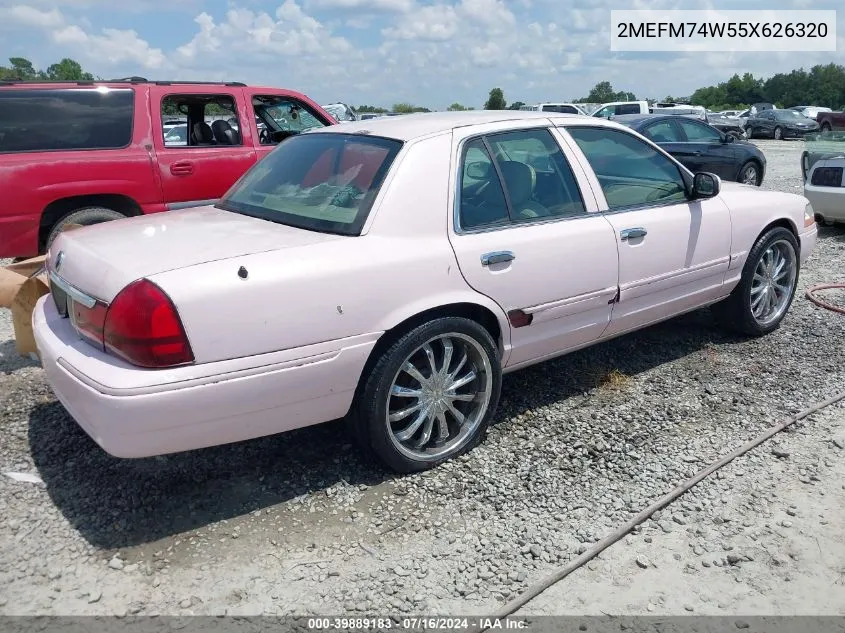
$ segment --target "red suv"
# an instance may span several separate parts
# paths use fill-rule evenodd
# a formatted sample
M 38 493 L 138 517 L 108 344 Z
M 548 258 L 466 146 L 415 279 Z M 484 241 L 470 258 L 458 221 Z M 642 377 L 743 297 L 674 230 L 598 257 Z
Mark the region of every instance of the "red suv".
M 136 77 L 108 82 L 0 82 L 0 191 L 4 192 L 0 213 L 0 257 L 21 257 L 41 254 L 64 225 L 73 223 L 85 225 L 124 217 L 207 204 L 220 197 L 245 171 L 287 136 L 312 128 L 336 124 L 336 120 L 308 97 L 293 91 L 249 86 L 236 82 L 225 83 L 152 81 Z

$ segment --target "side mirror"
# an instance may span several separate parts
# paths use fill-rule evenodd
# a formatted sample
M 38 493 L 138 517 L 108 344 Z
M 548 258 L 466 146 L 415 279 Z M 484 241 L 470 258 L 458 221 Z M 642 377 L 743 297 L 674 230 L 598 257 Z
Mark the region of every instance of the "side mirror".
M 710 198 L 714 197 L 720 193 L 720 180 L 718 176 L 708 172 L 699 172 L 694 175 L 692 191 L 693 199 Z
M 732 143 L 736 140 L 733 134 L 726 134 L 724 140 L 725 143 Z
M 483 161 L 478 161 L 467 164 L 465 172 L 466 176 L 475 180 L 487 179 L 491 172 L 492 167 L 491 163 Z

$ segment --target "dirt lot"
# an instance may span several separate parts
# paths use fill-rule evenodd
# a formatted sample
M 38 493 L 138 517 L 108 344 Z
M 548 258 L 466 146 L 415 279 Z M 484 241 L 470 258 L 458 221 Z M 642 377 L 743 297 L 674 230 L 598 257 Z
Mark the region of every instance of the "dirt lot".
M 505 377 L 501 410 L 485 443 L 469 455 L 425 474 L 397 478 L 360 459 L 337 423 L 219 448 L 151 459 L 118 461 L 102 452 L 56 403 L 36 363 L 17 357 L 9 337 L 8 311 L 0 313 L 0 472 L 36 473 L 44 483 L 20 482 L 0 473 L 0 612 L 8 614 L 433 614 L 490 612 L 586 548 L 685 478 L 787 414 L 844 389 L 845 318 L 813 307 L 802 295 L 807 284 L 844 278 L 845 230 L 825 228 L 816 251 L 802 271 L 798 295 L 782 328 L 761 340 L 742 340 L 716 329 L 707 310 Z M 523 613 L 615 613 L 844 614 L 845 605 L 845 409 L 840 405 L 807 419 L 710 478 L 597 559 L 525 607 Z M 764 188 L 800 193 L 800 142 L 758 141 L 769 161 Z

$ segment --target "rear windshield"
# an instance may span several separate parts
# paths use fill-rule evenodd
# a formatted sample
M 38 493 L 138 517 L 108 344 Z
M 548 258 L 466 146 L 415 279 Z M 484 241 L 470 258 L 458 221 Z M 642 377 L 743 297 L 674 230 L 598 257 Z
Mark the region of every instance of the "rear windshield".
M 217 204 L 219 208 L 309 230 L 350 235 L 359 235 L 386 174 L 402 145 L 401 141 L 363 135 L 313 132 L 290 137 L 246 173 Z
M 116 149 L 130 145 L 134 104 L 134 92 L 130 89 L 69 89 L 16 89 L 0 91 L 0 152 L 106 149 Z

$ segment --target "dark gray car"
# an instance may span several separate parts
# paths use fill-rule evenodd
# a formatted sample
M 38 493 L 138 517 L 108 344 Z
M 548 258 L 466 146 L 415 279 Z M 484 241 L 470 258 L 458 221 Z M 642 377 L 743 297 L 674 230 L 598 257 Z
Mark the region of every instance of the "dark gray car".
M 770 109 L 759 112 L 755 115 L 749 117 L 746 123 L 746 133 L 747 137 L 761 136 L 778 140 L 789 138 L 803 138 L 806 134 L 815 132 L 819 130 L 819 123 L 793 110 Z
M 693 172 L 704 171 L 714 173 L 724 180 L 740 182 L 759 186 L 763 181 L 766 165 L 765 155 L 755 145 L 720 131 L 706 123 L 683 116 L 659 115 L 628 115 L 614 117 L 614 121 L 627 125 L 660 146 Z

